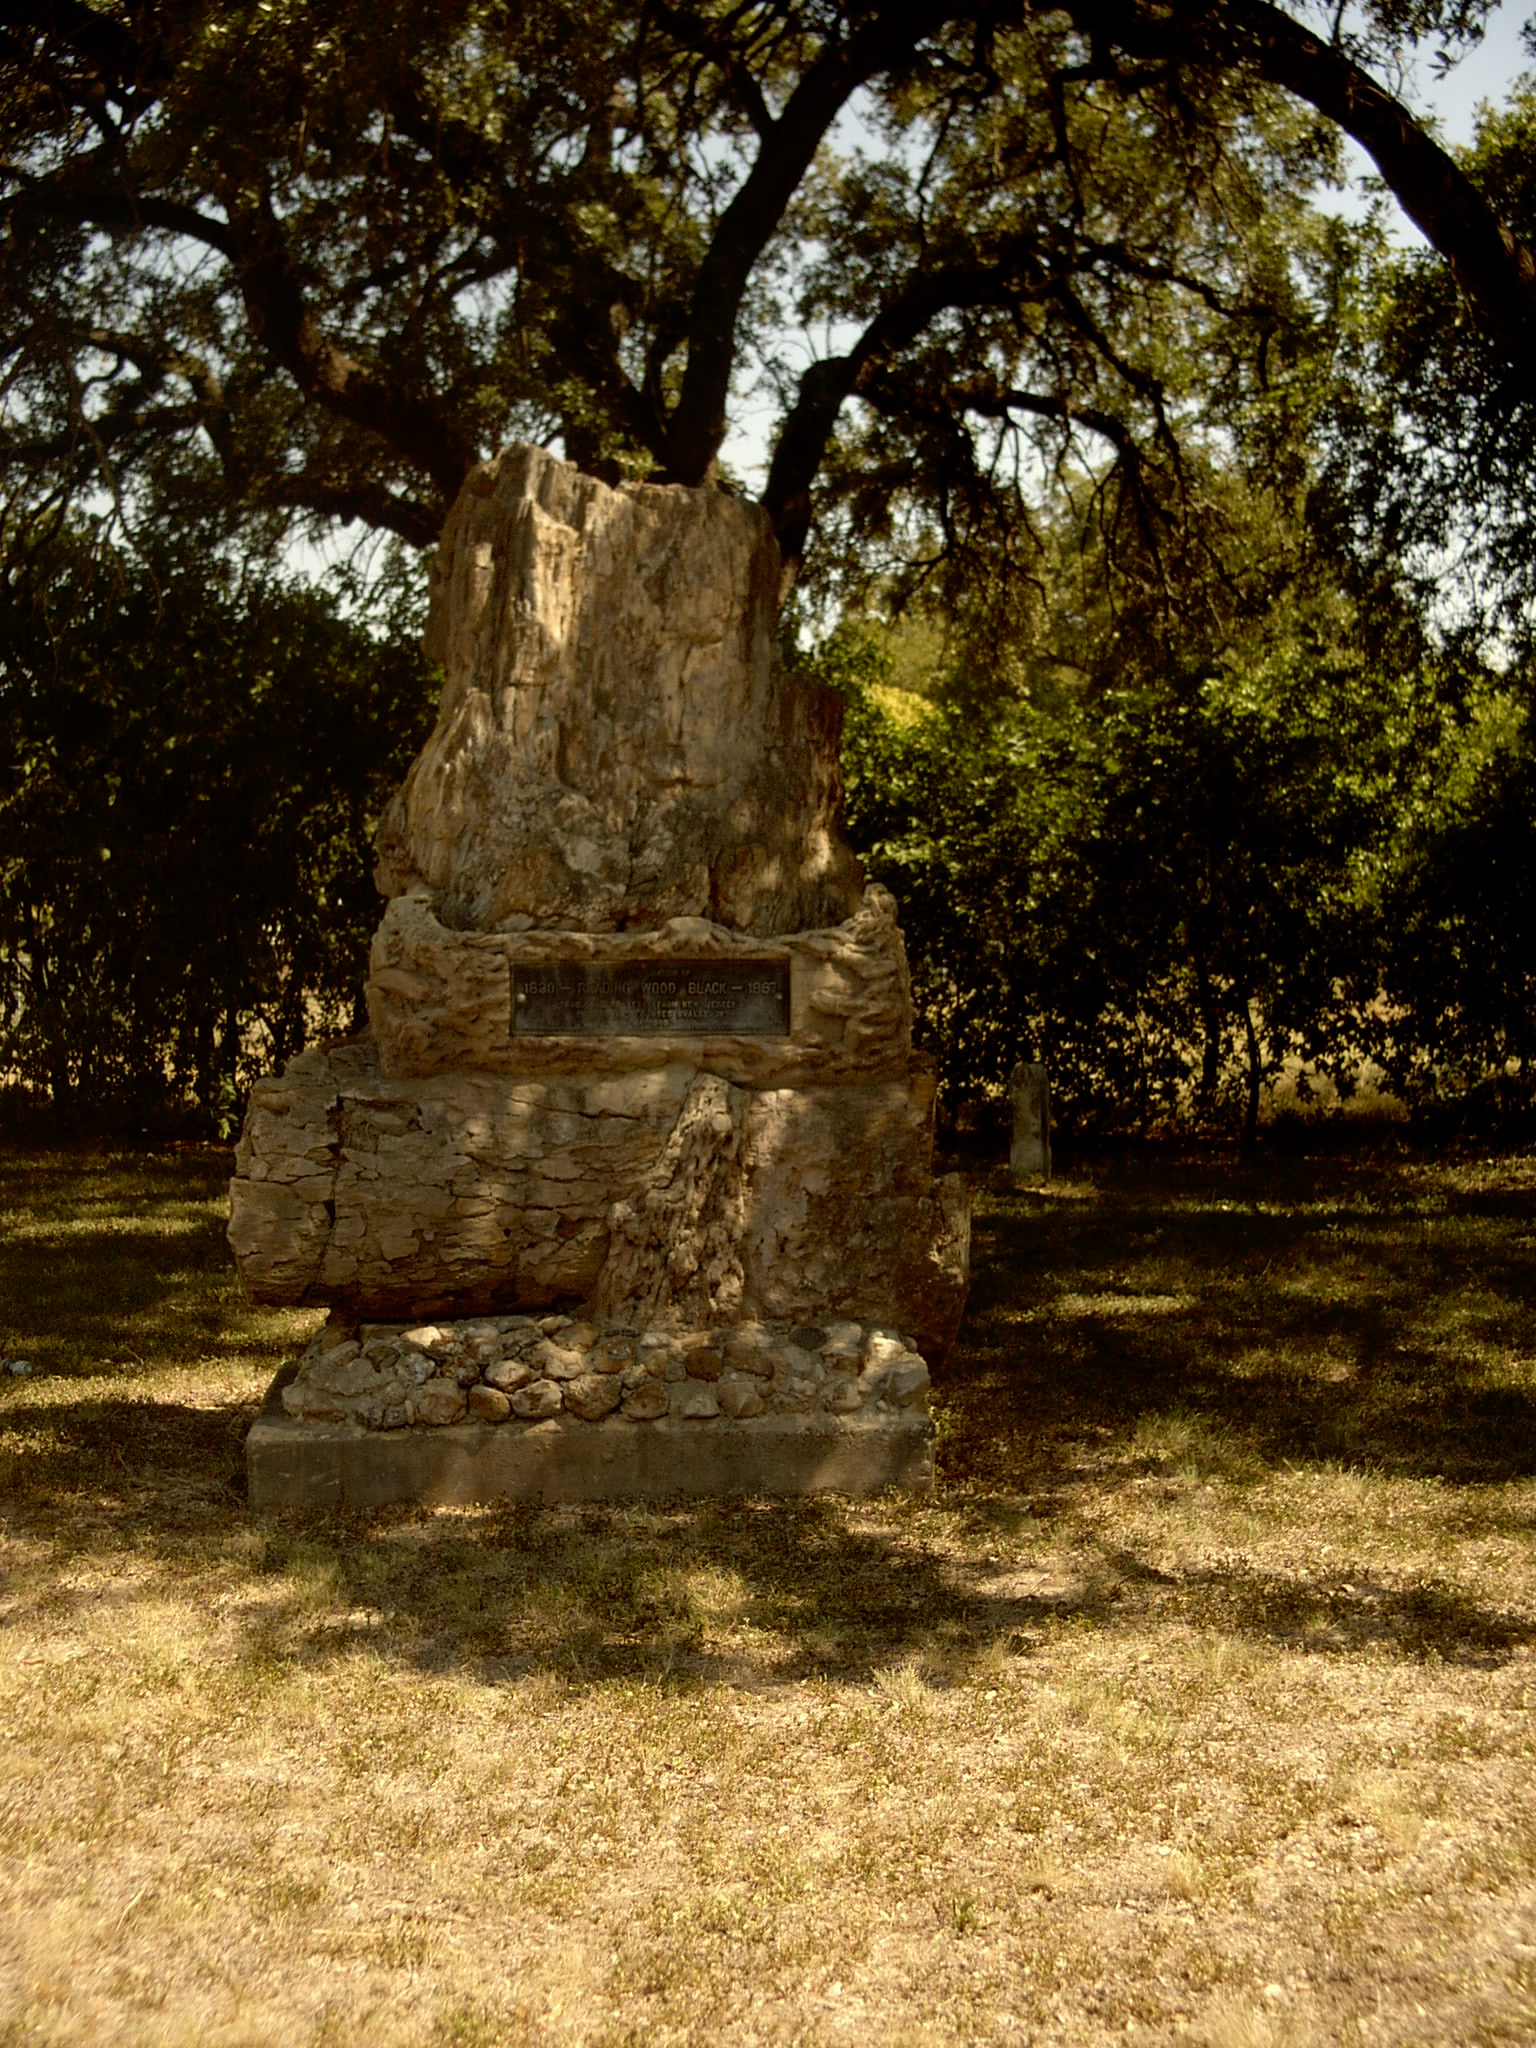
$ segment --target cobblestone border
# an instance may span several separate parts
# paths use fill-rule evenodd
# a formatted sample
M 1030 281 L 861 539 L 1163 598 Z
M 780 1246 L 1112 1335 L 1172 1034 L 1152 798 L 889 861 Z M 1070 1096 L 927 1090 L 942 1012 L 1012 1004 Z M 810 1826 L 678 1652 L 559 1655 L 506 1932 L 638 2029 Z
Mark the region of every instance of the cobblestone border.
M 636 1423 L 746 1421 L 762 1416 L 887 1416 L 928 1407 L 929 1367 L 908 1339 L 896 1331 L 839 1320 L 823 1325 L 746 1323 L 720 1328 L 638 1330 L 567 1315 L 506 1315 L 428 1324 L 331 1323 L 308 1348 L 281 1393 L 281 1412 L 289 1421 L 383 1432 L 445 1428 L 467 1421 L 493 1425 L 537 1424 L 564 1414 L 595 1425 L 616 1414 Z

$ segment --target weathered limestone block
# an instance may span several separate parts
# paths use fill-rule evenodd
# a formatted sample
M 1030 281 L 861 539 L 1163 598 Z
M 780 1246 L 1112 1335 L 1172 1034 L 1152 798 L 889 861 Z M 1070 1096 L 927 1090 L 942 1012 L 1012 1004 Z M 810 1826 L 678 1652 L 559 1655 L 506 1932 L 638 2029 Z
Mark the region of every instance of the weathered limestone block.
M 304 1055 L 304 1087 L 294 1092 L 283 1133 L 292 1148 L 306 1134 L 329 1147 L 329 1172 L 308 1175 L 304 1197 L 281 1185 L 282 1206 L 271 1201 L 271 1159 L 262 1151 L 264 1129 L 247 1130 L 232 1187 L 231 1241 L 252 1300 L 356 1303 L 381 1315 L 434 1313 L 579 1298 L 594 1285 L 606 1255 L 608 1214 L 618 1192 L 638 1184 L 673 1129 L 693 1075 L 682 1067 L 566 1082 L 519 1081 L 482 1072 L 446 1075 L 394 1084 L 368 1072 L 355 1046 Z
M 378 885 L 391 898 L 422 884 L 436 896 L 445 924 L 472 930 L 559 928 L 606 932 L 693 916 L 761 936 L 836 925 L 858 908 L 859 866 L 837 832 L 839 703 L 834 694 L 784 673 L 776 649 L 778 551 L 765 513 L 718 492 L 640 485 L 612 489 L 538 449 L 516 446 L 472 473 L 444 528 L 427 643 L 446 673 L 438 725 L 386 815 L 378 840 Z
M 958 1331 L 969 1281 L 969 1195 L 961 1175 L 931 1178 L 934 1077 L 931 1066 L 914 1060 L 903 1081 L 872 1086 L 765 1091 L 751 1096 L 743 1146 L 745 1179 L 751 1191 L 743 1232 L 744 1295 L 754 1314 L 766 1318 L 845 1316 L 862 1321 L 896 1320 L 931 1358 L 942 1359 Z
M 382 1317 L 472 1313 L 594 1301 L 609 1319 L 637 1326 L 819 1316 L 895 1322 L 937 1359 L 952 1340 L 963 1304 L 968 1236 L 963 1189 L 930 1181 L 933 1073 L 923 1061 L 883 1082 L 775 1090 L 747 1090 L 684 1062 L 605 1075 L 532 1080 L 481 1072 L 387 1079 L 370 1072 L 364 1043 L 296 1061 L 300 1084 L 264 1083 L 262 1117 L 279 1117 L 284 1149 L 277 1159 L 261 1151 L 262 1125 L 241 1146 L 246 1171 L 233 1183 L 231 1235 L 247 1291 L 256 1300 L 336 1304 Z M 304 1184 L 262 1177 L 302 1159 Z
M 609 1214 L 609 1248 L 596 1295 L 598 1309 L 612 1318 L 644 1327 L 672 1319 L 700 1322 L 734 1320 L 743 1299 L 742 1245 L 747 1202 L 742 1156 L 748 1097 L 721 1077 L 710 1073 L 696 1078 L 661 1155 L 634 1197 L 616 1202 Z
M 424 893 L 391 901 L 373 942 L 367 993 L 381 1072 L 393 1076 L 473 1069 L 532 1075 L 590 1070 L 594 1052 L 590 1038 L 514 1035 L 510 1018 L 511 967 L 554 961 L 610 962 L 744 955 L 791 962 L 791 1028 L 788 1040 L 741 1036 L 612 1036 L 603 1042 L 604 1065 L 619 1069 L 689 1060 L 740 1084 L 780 1086 L 819 1080 L 867 1080 L 903 1072 L 911 1056 L 911 984 L 893 897 L 880 885 L 870 885 L 852 917 L 831 928 L 794 933 L 764 941 L 700 918 L 672 918 L 655 930 L 603 935 L 577 931 L 477 932 L 447 928 Z

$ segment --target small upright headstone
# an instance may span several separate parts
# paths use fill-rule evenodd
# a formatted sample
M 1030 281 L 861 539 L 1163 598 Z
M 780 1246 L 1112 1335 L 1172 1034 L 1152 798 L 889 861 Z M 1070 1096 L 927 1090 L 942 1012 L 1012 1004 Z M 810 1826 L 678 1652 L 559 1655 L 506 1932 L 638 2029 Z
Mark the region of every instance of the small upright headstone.
M 1046 1066 L 1037 1062 L 1019 1062 L 1010 1076 L 1009 1089 L 1012 1111 L 1011 1173 L 1016 1181 L 1049 1180 L 1051 1171 L 1049 1100 Z

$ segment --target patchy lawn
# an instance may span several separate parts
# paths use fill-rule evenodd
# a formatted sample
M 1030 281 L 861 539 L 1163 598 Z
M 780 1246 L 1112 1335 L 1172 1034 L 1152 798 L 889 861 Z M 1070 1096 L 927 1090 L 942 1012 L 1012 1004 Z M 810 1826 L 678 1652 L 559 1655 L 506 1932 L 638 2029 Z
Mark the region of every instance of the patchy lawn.
M 937 1385 L 941 1482 L 935 1498 L 541 1511 L 518 1507 L 252 1518 L 242 1500 L 240 1440 L 270 1375 L 319 1319 L 242 1306 L 222 1241 L 222 1156 L 14 1155 L 0 1163 L 0 1353 L 31 1358 L 36 1376 L 0 1379 L 0 2043 L 180 2044 L 817 2043 L 1526 2043 L 1536 2038 L 1536 1165 L 1523 1160 L 1137 1158 L 1096 1164 L 1036 1195 L 981 1187 L 969 1324 Z

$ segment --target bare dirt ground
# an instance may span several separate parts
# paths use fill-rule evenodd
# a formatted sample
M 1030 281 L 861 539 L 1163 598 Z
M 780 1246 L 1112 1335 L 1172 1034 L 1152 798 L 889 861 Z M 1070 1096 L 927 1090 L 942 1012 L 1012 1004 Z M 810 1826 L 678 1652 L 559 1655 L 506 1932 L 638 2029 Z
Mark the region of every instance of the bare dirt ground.
M 937 1381 L 941 1482 L 934 1498 L 567 1511 L 514 1508 L 253 1519 L 242 1500 L 240 1441 L 270 1374 L 318 1320 L 243 1307 L 222 1246 L 220 1156 L 12 1155 L 0 1164 L 0 1352 L 36 1366 L 0 1388 L 0 2043 L 242 2044 L 1199 2043 L 1211 2048 L 1536 2042 L 1536 1164 L 1367 1154 L 1235 1164 L 1175 1155 L 1098 1163 L 1036 1195 L 979 1187 L 975 1293 L 963 1341 Z

